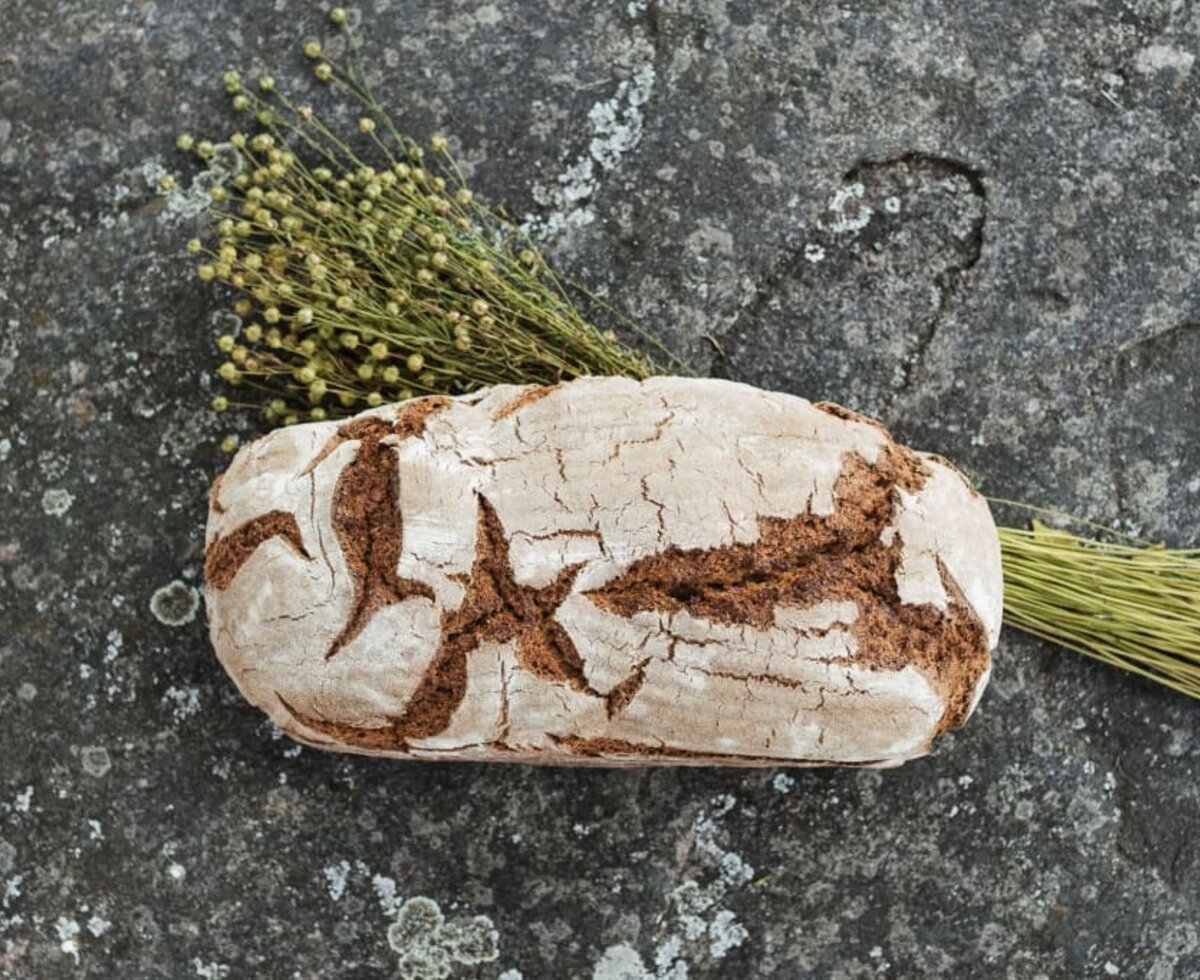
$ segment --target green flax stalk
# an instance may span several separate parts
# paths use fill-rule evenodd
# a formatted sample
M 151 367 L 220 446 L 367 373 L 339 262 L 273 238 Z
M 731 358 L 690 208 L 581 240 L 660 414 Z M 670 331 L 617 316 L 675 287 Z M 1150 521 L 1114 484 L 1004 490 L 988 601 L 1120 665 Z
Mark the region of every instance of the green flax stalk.
M 579 310 L 570 292 L 518 228 L 474 199 L 440 134 L 421 144 L 399 131 L 371 93 L 355 63 L 356 39 L 346 31 L 347 58 L 335 61 L 317 40 L 303 45 L 317 82 L 341 88 L 361 113 L 353 136 L 340 135 L 309 106 L 288 98 L 268 76 L 249 86 L 232 70 L 222 78 L 234 108 L 253 124 L 254 134 L 234 133 L 221 143 L 181 135 L 177 145 L 209 164 L 211 241 L 191 240 L 187 250 L 201 257 L 200 278 L 227 284 L 239 294 L 233 308 L 242 327 L 215 339 L 225 359 L 216 372 L 227 389 L 213 398 L 213 409 L 258 408 L 270 425 L 342 417 L 376 405 L 431 393 L 458 394 L 497 383 L 550 383 L 587 374 L 641 376 L 682 369 L 659 347 L 653 360 L 592 325 Z M 1093 539 L 1034 522 L 1029 529 L 1001 527 L 1006 623 L 1195 697 L 1200 697 L 1200 551 L 1165 549 L 1104 532 Z M 330 17 L 344 29 L 346 14 L 339 7 Z M 169 175 L 160 184 L 168 192 L 175 184 Z
M 1020 629 L 1194 697 L 1200 697 L 1200 549 L 1171 549 L 1142 542 L 1087 523 L 1100 537 L 1086 537 L 1034 521 L 1029 529 L 1000 527 L 1000 535 L 1005 583 L 1005 622 Z

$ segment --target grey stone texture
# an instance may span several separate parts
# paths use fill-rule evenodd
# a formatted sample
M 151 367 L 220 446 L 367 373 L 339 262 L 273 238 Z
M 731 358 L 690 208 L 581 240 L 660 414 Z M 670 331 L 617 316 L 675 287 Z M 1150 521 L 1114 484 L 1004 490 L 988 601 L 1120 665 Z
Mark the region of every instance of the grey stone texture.
M 28 1 L 4 5 L 0 65 L 0 975 L 24 978 L 625 977 L 1192 977 L 1200 973 L 1199 707 L 1186 699 L 1014 632 L 1003 636 L 990 689 L 970 726 L 900 771 L 590 771 L 387 763 L 296 749 L 239 699 L 213 657 L 190 589 L 198 585 L 207 484 L 225 461 L 216 445 L 231 428 L 249 437 L 259 420 L 210 413 L 213 336 L 228 300 L 196 280 L 182 245 L 197 223 L 152 185 L 159 169 L 195 173 L 171 147 L 180 129 L 222 135 L 233 126 L 217 77 L 226 66 L 308 88 L 299 42 L 329 31 L 312 3 Z M 885 420 L 901 441 L 951 457 L 992 493 L 1062 508 L 1179 545 L 1197 542 L 1200 519 L 1200 303 L 1199 6 L 1167 0 L 953 4 L 898 2 L 376 2 L 360 11 L 371 81 L 412 133 L 449 132 L 478 194 L 529 220 L 558 265 L 617 304 L 703 371 L 842 403 Z

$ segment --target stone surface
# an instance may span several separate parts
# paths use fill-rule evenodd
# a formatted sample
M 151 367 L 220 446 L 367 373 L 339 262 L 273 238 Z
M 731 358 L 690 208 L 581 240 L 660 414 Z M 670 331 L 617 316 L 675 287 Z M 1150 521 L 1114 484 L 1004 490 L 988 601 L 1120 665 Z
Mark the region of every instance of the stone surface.
M 1000 642 L 992 684 L 971 724 L 928 758 L 893 772 L 580 771 L 399 764 L 298 751 L 240 700 L 214 658 L 186 590 L 198 584 L 207 481 L 224 463 L 215 446 L 235 421 L 206 411 L 218 302 L 181 253 L 192 219 L 152 189 L 177 130 L 227 125 L 215 75 L 229 65 L 304 86 L 297 41 L 324 28 L 310 3 L 31 1 L 6 6 L 0 50 L 0 772 L 0 974 L 18 977 L 371 977 L 451 971 L 454 977 L 1195 976 L 1200 970 L 1195 897 L 1200 889 L 1200 711 L 1192 702 L 1010 632 Z M 1197 8 L 1164 0 L 935 5 L 916 3 L 422 3 L 380 0 L 364 10 L 372 81 L 413 132 L 451 131 L 479 193 L 525 216 L 564 268 L 614 300 L 704 370 L 844 404 L 884 419 L 903 442 L 944 453 L 997 493 L 1061 507 L 1183 545 L 1200 526 L 1200 443 L 1195 434 L 1200 345 Z

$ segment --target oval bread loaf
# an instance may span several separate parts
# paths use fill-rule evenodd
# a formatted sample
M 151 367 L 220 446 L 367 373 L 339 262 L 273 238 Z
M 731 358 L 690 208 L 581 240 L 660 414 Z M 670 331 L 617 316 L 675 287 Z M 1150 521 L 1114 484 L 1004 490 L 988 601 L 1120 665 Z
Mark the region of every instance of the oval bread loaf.
M 497 387 L 459 398 L 428 397 L 366 412 L 350 420 L 282 428 L 244 447 L 212 489 L 206 548 L 206 596 L 213 646 L 242 693 L 293 738 L 323 748 L 409 758 L 608 765 L 893 765 L 927 752 L 935 735 L 964 724 L 985 686 L 1001 622 L 1002 586 L 998 538 L 986 502 L 943 460 L 899 446 L 879 424 L 841 408 L 720 380 L 588 378 L 553 387 Z

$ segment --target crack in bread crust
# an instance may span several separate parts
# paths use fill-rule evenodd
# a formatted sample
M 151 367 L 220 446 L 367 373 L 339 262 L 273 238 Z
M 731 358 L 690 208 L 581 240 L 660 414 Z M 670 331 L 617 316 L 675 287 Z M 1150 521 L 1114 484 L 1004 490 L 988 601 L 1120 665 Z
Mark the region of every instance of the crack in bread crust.
M 836 762 L 820 759 L 782 759 L 776 756 L 726 753 L 707 753 L 664 744 L 660 745 L 604 737 L 586 738 L 575 736 L 551 736 L 551 741 L 573 755 L 588 758 L 617 759 L 668 757 L 716 763 L 729 762 L 744 764 L 777 765 L 785 764 L 810 766 L 831 765 L 866 767 L 876 766 L 888 760 L 869 760 Z

